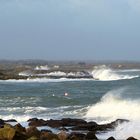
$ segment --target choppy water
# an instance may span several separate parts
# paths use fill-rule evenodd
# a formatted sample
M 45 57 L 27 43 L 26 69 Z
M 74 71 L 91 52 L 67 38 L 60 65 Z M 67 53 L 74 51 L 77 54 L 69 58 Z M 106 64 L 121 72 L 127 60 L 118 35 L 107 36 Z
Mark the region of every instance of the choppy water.
M 129 123 L 121 124 L 115 129 L 117 130 L 98 136 L 102 138 L 106 138 L 113 135 L 116 139 L 122 138 L 126 138 L 131 135 L 137 138 L 140 138 L 140 76 L 140 70 L 135 69 L 131 70 L 113 70 L 103 67 L 101 67 L 92 71 L 93 77 L 99 80 L 89 79 L 38 79 L 30 80 L 32 79 L 24 80 L 16 80 L 0 81 L 0 118 L 5 119 L 15 119 L 20 122 L 24 122 L 30 118 L 35 117 L 46 119 L 52 118 L 57 119 L 65 117 L 82 118 L 87 120 L 91 120 L 96 121 L 99 123 L 104 123 L 113 121 L 118 118 L 123 119 L 127 119 L 131 121 Z M 68 93 L 68 96 L 64 96 L 64 93 Z

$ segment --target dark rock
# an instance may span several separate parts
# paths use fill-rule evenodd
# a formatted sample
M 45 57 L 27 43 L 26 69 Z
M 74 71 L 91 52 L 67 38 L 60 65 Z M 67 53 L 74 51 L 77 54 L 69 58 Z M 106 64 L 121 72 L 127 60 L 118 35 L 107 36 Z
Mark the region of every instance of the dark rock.
M 42 134 L 41 132 L 40 140 L 59 140 L 58 136 L 55 134 L 47 132 L 43 132 Z
M 61 140 L 66 140 L 68 137 L 68 133 L 64 132 L 66 131 L 62 131 L 58 134 L 58 138 Z
M 96 130 L 94 129 L 98 127 L 96 126 L 100 126 L 95 122 L 90 122 L 86 124 L 81 124 L 77 126 L 72 127 L 71 129 L 74 130 L 86 130 L 91 131 Z
M 59 128 L 59 130 L 66 131 L 68 131 L 68 129 L 64 127 L 60 127 L 62 128 Z
M 45 125 L 55 128 L 57 128 L 63 126 L 62 121 L 60 120 L 55 120 L 49 119 L 51 120 L 47 120 L 45 123 Z
M 34 136 L 31 137 L 26 140 L 38 140 L 40 139 Z
M 29 122 L 34 121 L 38 121 L 38 118 L 32 118 L 27 121 Z
M 133 137 L 129 137 L 129 138 L 126 139 L 129 140 L 139 140 Z
M 73 132 L 68 136 L 67 140 L 85 140 L 85 136 L 87 135 L 80 133 Z
M 5 124 L 4 120 L 0 119 L 0 127 L 1 127 Z
M 75 126 L 85 124 L 87 124 L 87 122 L 81 119 L 76 119 L 64 118 L 61 120 L 55 120 L 51 119 L 46 121 L 42 119 L 33 118 L 29 120 L 28 119 L 29 125 L 30 126 L 37 126 L 35 127 L 40 126 L 45 126 L 45 125 L 55 128 L 67 126 Z
M 87 140 L 98 140 L 98 139 L 95 134 L 95 132 L 88 132 L 85 138 Z
M 25 134 L 26 133 L 26 129 L 20 124 L 19 123 L 17 124 L 13 127 L 17 132 Z
M 15 135 L 12 140 L 27 140 L 27 136 L 24 134 L 16 131 Z
M 91 122 L 83 124 L 78 125 L 71 128 L 71 130 L 80 130 L 95 131 L 108 131 L 114 129 L 117 125 L 121 123 L 128 122 L 128 120 L 121 119 L 117 119 L 117 120 L 107 124 L 98 125 L 96 122 Z
M 62 121 L 63 126 L 75 126 L 83 124 L 87 124 L 88 123 L 84 120 L 80 119 L 78 119 L 64 118 L 60 121 Z
M 26 134 L 28 137 L 29 138 L 35 136 L 38 138 L 40 137 L 41 133 L 36 127 L 32 126 L 30 126 L 30 127 L 26 129 Z
M 127 122 L 129 122 L 129 120 L 125 119 L 118 119 L 114 121 L 109 124 L 113 126 L 114 126 L 114 127 L 120 124 Z
M 48 132 L 52 133 L 52 131 L 50 130 L 45 129 L 41 129 L 41 133 L 44 132 Z
M 10 119 L 8 120 L 4 120 L 4 122 L 18 122 L 14 119 Z
M 115 140 L 115 138 L 114 137 L 110 137 L 106 140 Z
M 94 130 L 99 131 L 108 131 L 113 129 L 118 126 L 118 125 L 122 123 L 129 122 L 129 120 L 123 119 L 118 119 L 110 123 L 101 125 L 98 125 L 96 129 Z
M 46 121 L 42 119 L 33 118 L 33 119 L 28 120 L 29 124 L 29 126 L 36 126 L 34 127 L 42 126 L 46 125 Z
M 81 119 L 74 119 L 68 118 L 64 118 L 60 120 L 54 120 L 50 119 L 52 120 L 47 120 L 46 123 L 48 126 L 53 127 L 57 127 L 70 126 L 76 126 L 82 124 L 80 125 L 84 124 L 88 123 L 87 122 Z

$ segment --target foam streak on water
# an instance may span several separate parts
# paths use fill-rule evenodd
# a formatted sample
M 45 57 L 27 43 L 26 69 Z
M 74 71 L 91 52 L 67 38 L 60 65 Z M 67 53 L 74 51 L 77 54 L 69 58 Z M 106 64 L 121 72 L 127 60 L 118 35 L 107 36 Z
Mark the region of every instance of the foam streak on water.
M 0 80 L 0 82 L 21 82 L 21 83 L 25 82 L 29 83 L 34 82 L 44 83 L 43 82 L 47 83 L 48 82 L 62 82 L 77 81 L 86 81 L 92 80 L 94 79 L 82 78 L 77 79 L 79 78 L 74 79 L 68 78 L 53 79 L 43 78 L 38 78 L 32 79 L 34 78 L 29 78 L 26 80 L 27 79 L 22 79 L 18 80 L 14 79 L 4 80 Z

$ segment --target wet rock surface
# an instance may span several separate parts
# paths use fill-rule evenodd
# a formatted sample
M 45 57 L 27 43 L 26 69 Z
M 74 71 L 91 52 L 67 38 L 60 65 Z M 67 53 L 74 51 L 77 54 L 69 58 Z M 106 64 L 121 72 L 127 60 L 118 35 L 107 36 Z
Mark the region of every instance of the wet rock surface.
M 34 127 L 43 126 L 48 126 L 53 128 L 68 127 L 70 128 L 67 130 L 76 131 L 92 131 L 97 132 L 108 131 L 114 129 L 117 125 L 125 122 L 129 122 L 129 120 L 121 119 L 117 119 L 117 120 L 107 124 L 104 124 L 100 125 L 95 122 L 86 122 L 85 120 L 79 119 L 64 118 L 60 120 L 52 120 L 54 119 L 46 120 L 47 121 L 40 119 L 35 118 L 28 120 L 29 124 L 29 126 L 36 126 Z
M 130 137 L 126 140 L 139 140 L 133 137 Z
M 84 120 L 80 119 L 62 118 L 64 119 L 58 120 L 52 120 L 54 119 L 46 120 L 35 118 L 33 118 L 28 120 L 29 124 L 28 128 L 23 127 L 21 124 L 17 123 L 17 124 L 13 126 L 9 124 L 7 124 L 11 121 L 16 122 L 16 120 L 7 120 L 5 121 L 1 119 L 0 121 L 0 125 L 2 126 L 0 129 L 0 140 L 98 140 L 98 138 L 96 135 L 100 133 L 104 133 L 109 131 L 115 129 L 115 127 L 121 123 L 124 123 L 129 121 L 127 120 L 121 119 L 117 119 L 117 120 L 107 124 L 104 124 L 100 125 L 95 122 L 88 122 Z M 47 126 L 47 128 L 54 128 L 58 130 L 57 133 L 52 131 L 53 130 L 46 129 L 42 129 L 40 130 L 37 128 L 42 126 Z M 130 137 L 126 140 L 137 140 L 137 139 L 133 137 Z M 115 138 L 111 136 L 106 140 L 115 140 Z

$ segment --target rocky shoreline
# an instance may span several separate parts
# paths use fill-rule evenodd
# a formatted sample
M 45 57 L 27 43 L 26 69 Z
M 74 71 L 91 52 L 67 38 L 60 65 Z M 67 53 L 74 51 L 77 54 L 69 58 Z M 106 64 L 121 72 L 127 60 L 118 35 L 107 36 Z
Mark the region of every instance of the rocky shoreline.
M 122 119 L 118 119 L 110 123 L 100 125 L 95 122 L 88 122 L 82 119 L 62 118 L 64 119 L 58 120 L 49 119 L 51 120 L 45 120 L 36 118 L 32 118 L 28 120 L 28 127 L 26 128 L 24 127 L 15 120 L 4 120 L 0 119 L 0 140 L 100 140 L 96 135 L 101 133 L 105 133 L 110 131 L 116 128 L 116 126 L 122 123 L 129 122 L 129 120 Z M 135 138 L 130 136 L 130 137 L 125 140 L 138 140 Z M 107 140 L 116 140 L 114 137 L 110 136 Z M 40 129 L 38 128 L 45 126 L 48 128 L 46 129 Z M 15 123 L 15 125 L 10 125 L 13 123 Z M 57 130 L 58 131 L 53 131 L 53 130 Z
M 65 78 L 90 78 L 88 79 L 94 78 L 90 72 L 92 71 L 94 67 L 102 65 L 115 69 L 140 69 L 140 63 L 136 63 L 120 62 L 116 63 L 118 62 L 98 63 L 92 62 L 63 62 L 43 61 L 31 60 L 21 61 L 23 60 L 17 61 L 5 61 L 0 60 L 0 80 L 6 80 L 13 79 L 17 80 L 21 79 L 25 79 L 46 78 L 54 79 Z

